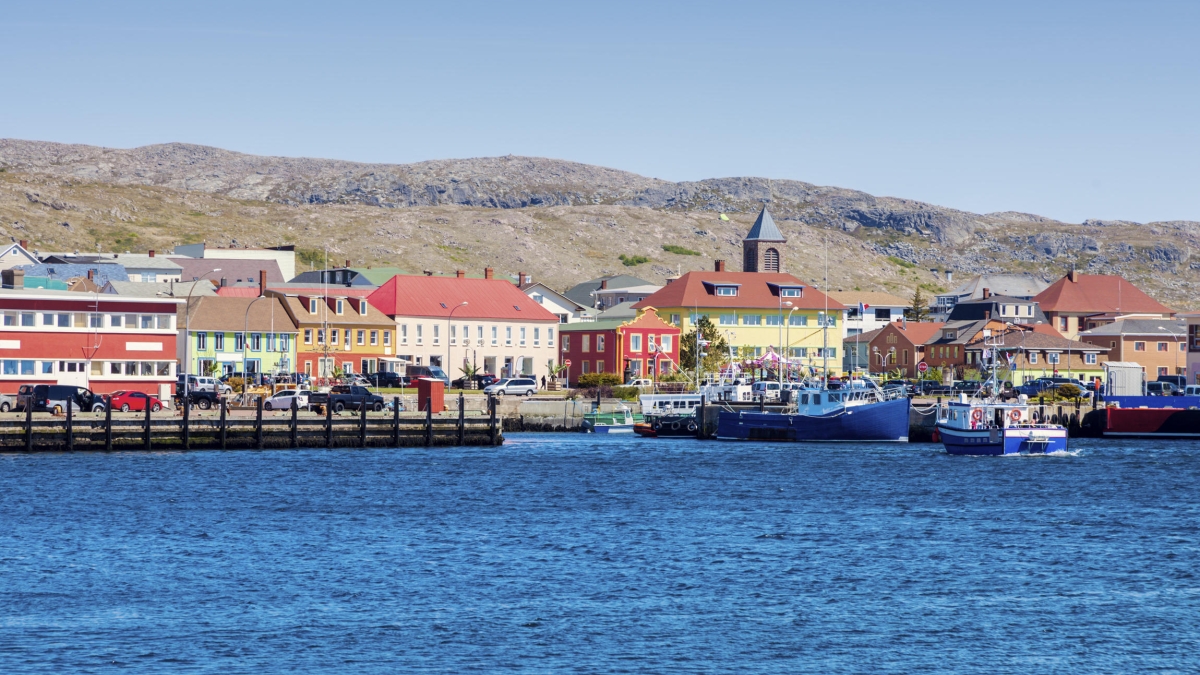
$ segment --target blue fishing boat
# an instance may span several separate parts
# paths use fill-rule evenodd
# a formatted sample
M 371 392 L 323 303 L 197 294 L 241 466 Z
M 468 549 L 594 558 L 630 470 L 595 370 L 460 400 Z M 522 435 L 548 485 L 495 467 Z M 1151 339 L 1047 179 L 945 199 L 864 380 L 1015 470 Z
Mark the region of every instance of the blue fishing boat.
M 828 442 L 907 442 L 909 431 L 909 400 L 902 392 L 882 390 L 876 386 L 838 390 L 819 388 L 802 388 L 791 391 L 789 397 L 795 402 L 782 412 L 735 409 L 722 410 L 719 415 L 716 435 L 719 439 Z
M 948 454 L 993 456 L 1021 454 L 1043 454 L 1066 451 L 1068 447 L 1067 430 L 1061 425 L 1042 423 L 1035 420 L 1029 406 L 1025 402 L 1009 403 L 982 399 L 968 400 L 965 394 L 957 401 L 951 402 L 938 418 L 937 431 Z

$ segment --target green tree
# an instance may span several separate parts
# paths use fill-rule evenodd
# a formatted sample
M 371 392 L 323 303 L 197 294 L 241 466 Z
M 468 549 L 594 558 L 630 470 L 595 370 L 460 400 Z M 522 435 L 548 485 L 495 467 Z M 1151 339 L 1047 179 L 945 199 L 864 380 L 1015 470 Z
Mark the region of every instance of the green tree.
M 912 300 L 912 306 L 906 310 L 907 319 L 916 322 L 926 321 L 929 317 L 928 301 L 924 298 L 921 287 L 918 285 L 914 292 Z
M 680 365 L 683 370 L 693 372 L 697 365 L 697 334 L 710 343 L 702 350 L 707 354 L 700 364 L 703 372 L 715 372 L 720 370 L 728 354 L 728 343 L 714 324 L 705 315 L 701 315 L 695 323 L 693 330 L 681 336 L 680 351 Z

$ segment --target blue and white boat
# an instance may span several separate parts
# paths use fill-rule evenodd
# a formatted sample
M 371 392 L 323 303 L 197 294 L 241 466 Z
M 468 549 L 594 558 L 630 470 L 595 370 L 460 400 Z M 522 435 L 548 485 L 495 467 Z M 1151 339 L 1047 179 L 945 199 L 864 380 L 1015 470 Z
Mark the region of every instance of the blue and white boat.
M 826 442 L 907 442 L 909 433 L 909 399 L 900 391 L 887 391 L 873 387 L 833 390 L 816 387 L 799 388 L 790 393 L 794 403 L 784 412 L 762 412 L 744 409 L 729 409 L 720 411 L 716 435 L 719 439 Z
M 958 401 L 953 401 L 939 415 L 937 431 L 948 454 L 993 456 L 1024 454 L 1043 454 L 1066 451 L 1068 446 L 1067 429 L 1060 425 L 1036 422 L 1026 402 L 1009 403 L 989 400 L 969 400 L 964 393 Z
M 601 412 L 597 409 L 584 415 L 583 426 L 584 430 L 591 433 L 617 434 L 624 433 L 633 433 L 635 424 L 642 422 L 642 415 L 634 413 L 627 407 L 623 405 L 617 409 L 609 412 Z

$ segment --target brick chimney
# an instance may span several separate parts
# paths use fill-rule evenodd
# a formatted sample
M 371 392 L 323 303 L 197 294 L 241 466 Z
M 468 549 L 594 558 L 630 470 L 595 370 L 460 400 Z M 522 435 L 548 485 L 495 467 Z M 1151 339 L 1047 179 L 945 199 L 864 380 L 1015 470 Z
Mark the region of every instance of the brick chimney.
M 527 283 L 527 276 L 525 272 L 518 272 L 518 285 L 523 285 Z
M 222 288 L 227 286 L 227 278 L 223 277 L 220 280 L 220 287 L 223 287 Z
M 990 310 L 985 310 L 985 321 L 990 320 L 991 318 L 991 314 Z
M 992 294 L 991 293 L 990 288 L 989 288 L 984 287 L 982 291 L 983 295 L 981 296 L 985 299 L 990 298 Z
M 90 280 L 94 281 L 95 275 L 95 270 L 90 268 L 87 272 L 87 276 L 88 280 Z
M 726 272 L 725 264 L 725 260 L 714 260 L 714 271 L 719 272 Z
M 1073 269 L 1067 274 L 1069 282 L 1077 283 L 1080 277 L 1079 272 Z
M 351 264 L 351 262 L 348 258 L 346 261 L 345 259 L 345 263 L 344 267 L 346 268 L 350 268 Z
M 260 297 L 265 296 L 266 288 L 266 280 L 267 274 L 266 270 L 259 270 L 259 275 Z
M 494 269 L 490 267 L 486 267 L 484 271 L 484 278 L 487 280 L 492 280 L 494 277 Z
M 29 246 L 28 240 L 21 240 L 20 239 L 19 244 L 22 249 L 28 250 Z
M 16 290 L 24 290 L 24 278 L 25 274 L 24 270 L 9 269 L 0 272 L 0 283 L 4 288 L 8 288 Z
M 608 280 L 606 279 L 602 279 L 600 283 L 600 289 L 605 291 L 608 287 Z
M 463 270 L 456 270 L 455 274 L 456 278 L 460 279 L 465 278 L 465 271 Z
M 148 256 L 151 258 L 155 257 L 155 250 L 149 250 L 148 252 Z

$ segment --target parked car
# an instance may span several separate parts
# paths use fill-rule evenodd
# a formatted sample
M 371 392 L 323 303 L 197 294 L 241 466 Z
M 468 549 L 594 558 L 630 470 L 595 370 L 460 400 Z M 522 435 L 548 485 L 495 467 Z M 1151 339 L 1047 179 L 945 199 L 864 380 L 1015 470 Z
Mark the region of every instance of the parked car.
M 537 382 L 533 377 L 527 378 L 504 378 L 484 388 L 484 393 L 490 395 L 520 395 L 531 396 L 535 394 L 538 387 Z
M 441 379 L 448 387 L 450 384 L 450 377 L 438 366 L 427 366 L 411 365 L 406 367 L 405 374 L 409 380 L 411 382 L 421 378 L 436 379 Z
M 478 374 L 473 377 L 477 389 L 482 389 L 496 382 L 497 378 L 493 375 L 489 374 Z M 452 381 L 452 388 L 466 389 L 469 381 L 466 377 L 463 377 Z
M 264 410 L 290 410 L 294 401 L 297 408 L 303 410 L 308 409 L 310 396 L 312 392 L 306 389 L 288 389 L 277 392 L 263 403 Z
M 365 405 L 369 410 L 382 411 L 385 405 L 383 397 L 372 393 L 365 387 L 354 385 L 337 385 L 332 387 L 328 393 L 322 392 L 310 392 L 308 400 L 309 406 L 330 406 L 334 412 L 340 413 L 348 408 L 356 411 Z
M 912 388 L 902 380 L 892 380 L 883 384 L 880 388 L 886 391 L 899 391 L 905 394 L 912 393 Z
M 403 378 L 399 373 L 387 371 L 380 371 L 366 375 L 366 379 L 370 382 L 372 386 L 379 388 L 398 388 L 402 386 Z
M 1172 382 L 1165 382 L 1156 381 L 1146 383 L 1146 396 L 1171 396 L 1182 395 L 1182 393 Z
M 193 375 L 186 375 L 187 380 L 186 385 L 186 390 L 190 393 L 196 391 L 205 391 L 214 392 L 227 395 L 232 393 L 232 387 L 216 378 L 212 377 Z M 176 390 L 182 393 L 185 389 L 185 375 L 181 374 L 177 376 Z
M 1173 384 L 1177 390 L 1184 391 L 1187 386 L 1187 379 L 1185 375 L 1160 375 L 1155 380 L 1159 382 L 1169 382 Z
M 157 397 L 138 391 L 117 390 L 108 396 L 113 410 L 118 410 L 122 412 L 139 411 L 145 411 L 147 407 L 153 412 L 158 412 L 163 408 L 163 404 Z
M 1184 396 L 1200 396 L 1200 385 L 1187 385 L 1184 391 Z
M 8 412 L 15 409 L 16 405 L 13 397 L 6 394 L 0 394 L 0 412 Z
M 780 399 L 781 385 L 778 381 L 759 381 L 752 384 L 752 396 L 756 399 L 760 398 L 765 401 L 777 401 Z M 649 379 L 644 381 L 649 383 Z
M 623 386 L 629 386 L 648 389 L 653 387 L 653 381 L 648 378 L 633 378 Z
M 192 390 L 188 393 L 187 398 L 189 404 L 203 410 L 207 410 L 213 407 L 218 406 L 223 395 L 215 391 Z M 184 396 L 182 390 L 177 390 L 176 394 L 173 396 L 176 406 L 182 406 Z
M 72 411 L 104 411 L 105 401 L 86 388 L 67 385 L 41 385 L 20 385 L 17 397 L 17 408 L 22 411 L 63 413 L 70 404 Z

